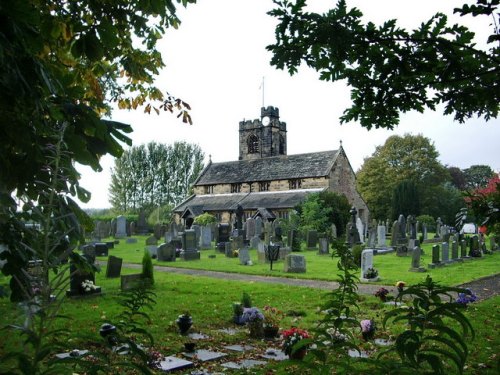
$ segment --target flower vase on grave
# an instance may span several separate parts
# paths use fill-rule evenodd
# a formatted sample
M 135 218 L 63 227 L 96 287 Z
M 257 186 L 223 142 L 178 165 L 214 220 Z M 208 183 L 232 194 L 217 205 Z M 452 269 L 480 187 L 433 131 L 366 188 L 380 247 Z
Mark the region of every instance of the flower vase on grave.
M 262 321 L 258 320 L 256 321 L 248 322 L 249 332 L 249 336 L 252 338 L 262 338 L 264 335 L 264 329 Z
M 182 335 L 186 334 L 189 329 L 192 325 L 192 318 L 188 313 L 184 313 L 184 314 L 178 316 L 178 318 L 176 321 L 178 327 L 180 332 Z
M 272 339 L 278 336 L 279 328 L 278 326 L 265 326 L 264 329 L 264 337 L 268 339 Z
M 299 360 L 303 360 L 303 359 L 307 353 L 307 349 L 305 348 L 300 348 L 294 352 L 290 353 L 289 357 L 290 359 Z

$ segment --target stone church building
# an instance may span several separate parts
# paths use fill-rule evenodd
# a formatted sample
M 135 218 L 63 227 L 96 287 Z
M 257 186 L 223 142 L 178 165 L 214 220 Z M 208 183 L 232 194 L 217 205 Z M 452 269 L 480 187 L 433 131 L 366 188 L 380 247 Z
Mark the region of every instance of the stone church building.
M 286 219 L 291 209 L 304 200 L 307 194 L 328 190 L 345 195 L 352 206 L 356 207 L 359 216 L 364 223 L 368 222 L 369 209 L 356 189 L 355 174 L 342 146 L 337 150 L 291 155 L 287 155 L 287 136 L 286 123 L 280 120 L 278 107 L 262 107 L 261 118 L 251 121 L 243 121 L 239 123 L 239 160 L 230 162 L 208 163 L 194 184 L 194 193 L 174 209 L 175 220 L 190 226 L 195 217 L 205 212 L 215 215 L 220 222 L 233 222 L 236 208 L 240 205 L 246 218 L 260 215 L 265 219 L 272 220 L 276 218 Z

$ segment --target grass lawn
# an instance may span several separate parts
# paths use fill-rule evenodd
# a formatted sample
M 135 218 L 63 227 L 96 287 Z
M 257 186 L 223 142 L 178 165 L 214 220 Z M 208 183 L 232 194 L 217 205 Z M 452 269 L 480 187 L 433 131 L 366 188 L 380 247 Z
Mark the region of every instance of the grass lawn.
M 239 301 L 244 290 L 252 297 L 253 305 L 261 308 L 266 305 L 272 305 L 286 312 L 304 312 L 306 316 L 287 316 L 281 324 L 281 328 L 287 328 L 293 325 L 313 331 L 316 324 L 321 317 L 321 307 L 325 297 L 324 291 L 307 288 L 223 280 L 201 277 L 194 277 L 163 272 L 155 272 L 155 289 L 157 303 L 150 315 L 153 321 L 146 327 L 155 337 L 155 349 L 167 355 L 179 353 L 186 339 L 178 334 L 175 324 L 176 317 L 187 309 L 193 317 L 194 323 L 192 331 L 205 333 L 210 337 L 197 343 L 198 348 L 211 349 L 221 349 L 223 345 L 244 344 L 255 346 L 257 351 L 266 349 L 270 344 L 262 340 L 251 340 L 244 329 L 233 336 L 225 335 L 217 330 L 236 326 L 231 322 L 233 301 Z M 68 342 L 68 348 L 82 348 L 90 342 L 100 342 L 98 331 L 102 323 L 113 320 L 120 310 L 117 300 L 119 293 L 119 279 L 106 279 L 104 269 L 96 275 L 96 284 L 102 286 L 104 292 L 102 296 L 66 300 L 61 313 L 72 318 L 68 320 L 61 320 L 58 324 L 70 331 L 72 337 Z M 500 305 L 500 296 L 478 303 L 470 305 L 466 312 L 476 331 L 475 341 L 468 341 L 470 353 L 465 374 L 496 374 L 496 367 L 500 345 L 498 312 Z M 385 332 L 381 323 L 384 312 L 391 309 L 372 296 L 359 296 L 360 310 L 353 309 L 358 319 L 374 319 L 379 327 L 376 337 L 390 338 L 401 330 L 401 326 L 391 327 Z M 4 323 L 21 322 L 18 306 L 5 299 L 0 299 L 0 313 Z M 0 344 L 0 354 L 5 353 L 6 349 L 20 346 L 19 337 L 2 329 Z M 273 368 L 279 373 L 295 373 L 293 362 L 286 361 L 279 364 L 269 364 L 268 370 Z M 361 342 L 358 331 L 356 335 L 363 349 L 371 352 L 376 349 L 373 344 Z M 230 354 L 226 360 L 235 360 L 242 355 L 238 353 Z M 122 273 L 135 273 L 138 271 L 125 269 Z M 5 284 L 5 278 L 1 275 L 0 283 Z M 263 369 L 252 373 L 267 373 Z M 213 370 L 222 371 L 215 364 Z M 274 342 L 273 346 L 278 347 L 280 342 Z
M 500 272 L 500 251 L 490 255 L 486 255 L 482 258 L 449 265 L 445 267 L 430 269 L 422 273 L 408 272 L 411 264 L 411 257 L 398 257 L 393 253 L 374 256 L 374 266 L 378 269 L 381 280 L 376 284 L 387 285 L 394 285 L 397 281 L 402 280 L 408 283 L 417 283 L 424 280 L 427 274 L 444 285 L 458 285 L 482 277 Z M 289 274 L 283 272 L 283 261 L 275 262 L 271 272 L 269 264 L 259 264 L 257 260 L 257 250 L 250 250 L 250 255 L 253 265 L 249 266 L 240 265 L 238 258 L 229 258 L 215 250 L 201 250 L 201 261 L 185 261 L 178 259 L 174 262 L 161 262 L 154 260 L 154 264 L 174 267 L 259 275 L 324 280 L 335 280 L 337 271 L 337 259 L 325 255 L 319 256 L 316 251 L 303 251 L 299 253 L 306 257 L 307 273 L 303 274 Z M 123 258 L 125 262 L 141 263 L 144 249 L 145 237 L 138 236 L 136 244 L 128 244 L 123 240 L 111 250 L 110 254 Z M 433 244 L 423 244 L 424 254 L 421 259 L 421 265 L 426 266 L 431 260 L 431 251 Z M 208 255 L 216 255 L 216 259 L 210 259 Z M 104 256 L 99 260 L 107 260 Z

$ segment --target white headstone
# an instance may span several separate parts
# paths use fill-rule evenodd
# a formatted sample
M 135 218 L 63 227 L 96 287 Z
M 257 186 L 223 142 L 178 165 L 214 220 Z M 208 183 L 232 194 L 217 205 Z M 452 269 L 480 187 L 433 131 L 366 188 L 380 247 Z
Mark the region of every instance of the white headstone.
M 385 225 L 378 225 L 377 230 L 377 247 L 381 248 L 385 248 L 386 246 L 386 229 Z
M 116 229 L 115 238 L 123 238 L 127 236 L 126 223 L 126 218 L 122 215 L 121 215 L 116 218 Z
M 369 249 L 365 250 L 363 250 L 361 256 L 361 278 L 364 278 L 364 275 L 369 268 L 373 268 L 373 250 Z
M 362 219 L 358 217 L 356 221 L 356 227 L 358 231 L 359 235 L 359 236 L 361 243 L 364 243 L 364 226 L 361 220 Z

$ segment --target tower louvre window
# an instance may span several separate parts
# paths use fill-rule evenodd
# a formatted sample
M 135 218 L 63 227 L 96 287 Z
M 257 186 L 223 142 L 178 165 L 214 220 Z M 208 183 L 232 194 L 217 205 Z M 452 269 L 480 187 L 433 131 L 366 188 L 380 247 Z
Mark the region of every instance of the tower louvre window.
M 300 189 L 301 187 L 301 179 L 293 179 L 289 180 L 289 188 L 290 190 L 295 189 Z
M 251 134 L 247 139 L 248 153 L 251 154 L 259 153 L 259 139 L 255 134 Z

